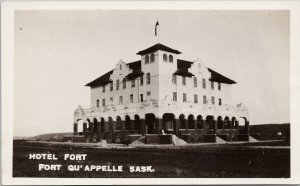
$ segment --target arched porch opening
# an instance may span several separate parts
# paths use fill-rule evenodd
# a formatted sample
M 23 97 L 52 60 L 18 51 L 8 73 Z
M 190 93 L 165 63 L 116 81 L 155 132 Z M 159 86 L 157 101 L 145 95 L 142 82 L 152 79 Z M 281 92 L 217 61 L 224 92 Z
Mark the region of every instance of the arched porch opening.
M 113 121 L 112 117 L 108 117 L 108 130 L 111 131 L 113 130 Z
M 227 115 L 224 119 L 224 128 L 226 129 L 230 129 L 230 120 L 228 116 Z
M 95 133 L 98 129 L 98 122 L 96 118 L 94 118 L 93 121 L 93 130 Z
M 78 119 L 77 122 L 77 129 L 78 135 L 83 135 L 84 130 L 83 129 L 83 120 L 82 119 Z
M 116 118 L 116 130 L 122 130 L 122 125 L 121 118 L 122 117 L 118 116 Z
M 211 134 L 215 134 L 216 130 L 215 127 L 215 123 L 214 116 L 210 115 L 209 114 L 206 118 L 206 122 L 208 127 L 208 133 Z
M 249 134 L 250 131 L 249 126 L 249 122 L 247 118 L 245 117 L 241 117 L 241 119 L 239 121 L 239 132 L 242 134 Z
M 174 130 L 175 128 L 175 115 L 171 113 L 165 113 L 164 115 L 163 113 L 162 120 L 163 118 L 162 128 L 165 130 Z
M 193 115 L 189 115 L 188 118 L 188 129 L 195 129 L 195 123 L 194 116 Z
M 180 114 L 179 119 L 179 129 L 186 129 L 186 122 L 185 115 L 184 114 Z
M 218 116 L 217 121 L 217 128 L 220 129 L 224 129 L 224 125 L 223 120 L 221 116 Z
M 155 125 L 155 120 L 156 118 L 154 114 L 150 113 L 149 114 L 145 114 L 145 120 L 146 134 L 152 134 L 154 133 Z
M 200 115 L 198 115 L 197 118 L 197 129 L 203 129 L 204 128 L 203 123 L 203 117 Z
M 88 132 L 92 131 L 92 124 L 90 120 L 91 119 L 87 119 L 87 130 Z
M 125 118 L 125 130 L 130 130 L 130 116 L 126 115 Z
M 134 118 L 134 130 L 140 130 L 141 128 L 140 119 L 139 115 L 135 115 Z
M 102 116 L 101 118 L 101 125 L 100 123 L 101 128 L 100 126 L 102 132 L 106 131 L 105 130 L 105 120 Z

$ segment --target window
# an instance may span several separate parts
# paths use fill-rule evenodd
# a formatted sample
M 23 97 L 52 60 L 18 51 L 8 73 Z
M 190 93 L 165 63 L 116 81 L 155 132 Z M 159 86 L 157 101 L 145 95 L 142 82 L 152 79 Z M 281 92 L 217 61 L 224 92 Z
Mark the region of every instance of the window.
M 116 90 L 119 90 L 119 80 L 116 80 Z
M 150 57 L 150 61 L 152 64 L 155 60 L 155 58 L 154 54 L 151 54 Z
M 145 57 L 145 64 L 148 64 L 149 62 L 149 56 L 147 54 Z
M 140 101 L 143 102 L 144 101 L 143 96 L 143 94 L 140 94 Z
M 134 78 L 131 82 L 131 87 L 135 87 L 135 80 Z
M 133 103 L 133 94 L 131 94 L 130 97 L 130 103 Z
M 147 80 L 147 84 L 150 84 L 150 73 L 147 73 L 147 78 L 146 76 Z
M 213 95 L 211 98 L 212 104 L 215 104 L 215 97 Z
M 102 92 L 105 92 L 105 86 L 103 86 Z
M 123 104 L 123 96 L 119 96 L 119 104 Z
M 211 81 L 211 89 L 214 90 L 214 83 L 215 82 Z
M 222 100 L 223 99 L 219 98 L 219 105 L 222 105 Z
M 194 82 L 194 87 L 197 87 L 197 77 L 195 77 L 193 78 Z
M 123 89 L 126 89 L 126 78 L 123 78 Z
M 194 103 L 198 103 L 198 95 L 196 94 L 194 94 Z
M 113 91 L 113 82 L 111 82 L 110 85 L 110 91 Z
M 168 61 L 167 58 L 167 54 L 163 54 L 163 61 L 167 62 Z
M 105 106 L 105 99 L 102 99 L 102 106 Z
M 169 62 L 173 62 L 173 56 L 171 55 L 169 55 Z
M 218 90 L 221 90 L 221 84 L 222 83 L 218 82 Z
M 186 85 L 186 77 L 182 77 L 182 84 L 185 85 Z
M 175 101 L 176 103 L 177 99 L 177 92 L 173 92 L 173 101 Z
M 186 93 L 183 93 L 183 102 L 187 102 L 187 97 Z
M 151 92 L 147 92 L 147 97 L 150 96 L 151 96 Z
M 172 82 L 173 84 L 177 84 L 177 76 L 173 74 L 172 77 Z
M 96 99 L 96 107 L 99 108 L 99 104 L 100 104 L 98 99 L 97 101 Z
M 202 81 L 202 85 L 203 89 L 206 89 L 206 81 L 203 77 Z
M 142 76 L 144 75 L 140 76 L 140 85 L 143 85 L 143 81 L 144 83 L 143 79 L 144 77 Z
M 113 97 L 110 97 L 110 102 L 112 105 L 113 101 Z
M 203 104 L 206 104 L 207 102 L 205 94 L 203 97 Z
M 122 70 L 122 64 L 120 64 L 119 69 Z

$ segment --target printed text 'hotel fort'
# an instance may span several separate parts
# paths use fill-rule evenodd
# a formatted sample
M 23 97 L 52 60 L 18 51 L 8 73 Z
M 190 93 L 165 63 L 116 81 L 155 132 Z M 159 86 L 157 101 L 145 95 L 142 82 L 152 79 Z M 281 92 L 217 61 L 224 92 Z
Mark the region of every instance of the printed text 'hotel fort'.
M 137 53 L 141 57 L 140 60 L 128 63 L 121 60 L 117 63 L 114 69 L 87 84 L 91 89 L 91 108 L 85 109 L 80 106 L 74 111 L 74 133 L 86 141 L 96 142 L 104 139 L 109 142 L 120 143 L 143 136 L 149 139 L 146 142 L 163 143 L 160 139 L 163 134 L 174 134 L 188 142 L 202 142 L 215 141 L 220 138 L 227 141 L 242 140 L 249 140 L 249 127 L 248 110 L 243 104 L 231 105 L 231 89 L 236 82 L 207 67 L 201 60 L 189 61 L 179 59 L 180 51 L 173 49 L 159 43 Z M 242 129 L 238 126 L 242 122 L 246 124 Z

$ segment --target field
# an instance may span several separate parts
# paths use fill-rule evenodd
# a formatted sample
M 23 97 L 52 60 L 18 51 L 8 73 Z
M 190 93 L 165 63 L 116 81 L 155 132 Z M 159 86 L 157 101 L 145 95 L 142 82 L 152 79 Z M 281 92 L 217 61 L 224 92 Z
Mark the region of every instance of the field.
M 189 146 L 181 148 L 174 148 L 170 147 L 166 148 L 136 148 L 106 149 L 94 148 L 49 146 L 43 145 L 35 145 L 29 144 L 23 141 L 15 141 L 13 152 L 13 176 L 17 177 L 95 177 L 99 178 L 120 177 L 128 178 L 133 177 L 165 178 L 169 177 L 186 178 L 286 178 L 290 177 L 290 150 L 289 146 L 272 146 L 253 146 L 241 145 L 235 146 L 231 145 Z M 121 172 L 98 172 L 94 171 L 90 172 L 84 171 L 72 172 L 67 170 L 67 165 L 71 164 L 92 165 L 123 165 L 125 171 Z M 29 153 L 47 153 L 56 154 L 59 160 L 28 160 Z M 87 154 L 87 161 L 64 161 L 62 157 L 66 153 Z M 38 171 L 38 163 L 49 164 L 63 164 L 61 170 L 57 171 Z M 129 172 L 129 166 L 143 166 L 151 165 L 155 172 L 144 172 L 146 173 L 137 172 L 133 173 Z

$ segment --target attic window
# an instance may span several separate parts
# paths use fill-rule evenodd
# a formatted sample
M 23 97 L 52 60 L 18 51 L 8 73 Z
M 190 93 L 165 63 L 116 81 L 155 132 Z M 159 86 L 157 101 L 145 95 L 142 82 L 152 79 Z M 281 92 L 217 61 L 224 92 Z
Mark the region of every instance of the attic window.
M 171 55 L 169 55 L 169 62 L 173 62 L 173 56 Z
M 155 58 L 154 60 L 155 57 L 154 54 L 151 54 L 150 57 L 150 61 L 151 63 L 154 62 Z
M 145 57 L 145 64 L 148 64 L 149 62 L 149 56 L 147 54 Z
M 167 54 L 163 54 L 163 61 L 167 61 Z

